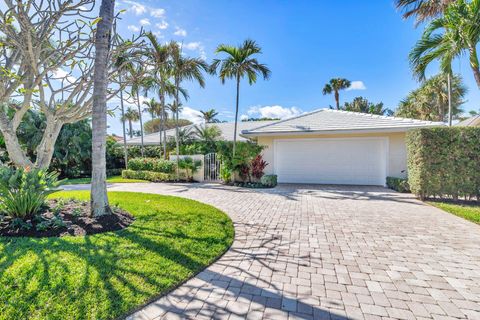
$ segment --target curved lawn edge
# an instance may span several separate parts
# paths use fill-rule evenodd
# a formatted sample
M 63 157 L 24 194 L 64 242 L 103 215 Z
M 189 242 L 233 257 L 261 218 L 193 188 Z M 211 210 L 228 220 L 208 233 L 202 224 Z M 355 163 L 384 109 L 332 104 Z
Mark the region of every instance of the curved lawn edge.
M 71 317 L 76 319 L 95 318 L 111 319 L 124 318 L 182 285 L 203 271 L 227 252 L 233 243 L 235 234 L 232 220 L 226 213 L 212 206 L 191 199 L 147 193 L 123 192 L 109 192 L 110 204 L 117 204 L 136 218 L 132 225 L 123 230 L 81 237 L 46 238 L 40 239 L 16 238 L 12 242 L 0 237 L 0 285 L 9 293 L 0 297 L 0 319 L 21 318 L 26 315 L 31 319 L 43 319 L 47 314 L 50 319 L 62 319 Z M 73 197 L 88 201 L 89 191 L 62 191 L 51 196 L 67 198 Z M 33 293 L 29 292 L 29 287 L 33 282 L 35 289 Z

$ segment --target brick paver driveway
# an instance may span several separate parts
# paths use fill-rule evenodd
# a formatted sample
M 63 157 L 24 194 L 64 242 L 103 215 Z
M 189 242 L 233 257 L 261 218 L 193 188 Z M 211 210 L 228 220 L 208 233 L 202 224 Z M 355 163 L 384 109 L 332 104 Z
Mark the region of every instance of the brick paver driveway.
M 480 227 L 422 203 L 409 196 L 374 187 L 305 186 L 281 186 L 271 190 L 247 190 L 207 184 L 182 185 L 168 184 L 116 184 L 110 189 L 167 194 L 190 198 L 214 205 L 229 214 L 235 223 L 236 237 L 232 248 L 214 264 L 168 295 L 154 302 L 131 316 L 140 319 L 200 318 L 303 319 L 452 319 L 457 318 L 480 319 Z

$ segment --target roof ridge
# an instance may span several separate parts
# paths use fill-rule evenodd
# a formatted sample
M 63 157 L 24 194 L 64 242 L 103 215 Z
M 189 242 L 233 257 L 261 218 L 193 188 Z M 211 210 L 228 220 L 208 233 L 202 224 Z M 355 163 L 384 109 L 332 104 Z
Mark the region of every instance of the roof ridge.
M 395 120 L 393 119 L 399 120 L 403 120 L 401 121 L 407 120 L 412 122 L 423 123 L 435 124 L 436 123 L 443 123 L 445 122 L 438 121 L 422 120 L 403 117 L 391 116 L 374 114 L 358 112 L 354 111 L 340 110 L 330 109 L 326 109 L 326 111 L 336 112 L 341 113 L 345 113 L 358 115 L 366 117 L 377 118 L 381 118 Z
M 246 130 L 242 130 L 242 134 L 245 131 L 245 132 L 252 131 L 265 128 L 266 127 L 279 124 L 280 123 L 284 123 L 284 122 L 300 118 L 306 116 L 323 111 L 326 109 L 324 108 L 320 108 L 322 109 L 317 109 L 309 112 L 303 113 L 301 114 L 290 118 L 284 119 L 279 120 L 272 123 L 257 127 L 251 128 L 253 129 Z

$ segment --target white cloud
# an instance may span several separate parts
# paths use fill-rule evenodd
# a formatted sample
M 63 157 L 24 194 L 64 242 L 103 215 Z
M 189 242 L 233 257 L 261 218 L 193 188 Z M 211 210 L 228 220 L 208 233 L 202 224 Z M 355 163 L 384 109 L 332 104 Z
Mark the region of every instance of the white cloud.
M 187 31 L 184 29 L 177 27 L 176 28 L 176 32 L 175 30 L 174 35 L 179 36 L 185 37 L 187 35 Z
M 152 10 L 151 8 L 150 15 L 153 17 L 158 18 L 162 18 L 165 14 L 165 9 L 161 8 L 153 8 Z
M 201 43 L 199 42 L 191 42 L 184 44 L 183 47 L 189 50 L 197 50 L 201 47 Z
M 163 20 L 160 22 L 155 24 L 155 26 L 159 29 L 164 30 L 168 28 L 169 24 L 164 20 Z
M 149 19 L 148 18 L 144 18 L 139 21 L 142 26 L 147 26 L 151 24 Z
M 354 90 L 365 90 L 367 89 L 363 81 L 353 81 L 352 80 L 351 85 L 347 90 L 347 91 Z
M 129 0 L 124 0 L 124 2 L 128 5 L 129 5 L 128 11 L 130 11 L 134 13 L 136 15 L 140 15 L 144 14 L 147 10 L 146 6 L 137 2 Z
M 184 106 L 179 115 L 179 118 L 186 119 L 196 124 L 202 124 L 203 122 L 202 118 L 199 116 L 201 116 L 201 112 L 195 109 L 188 107 Z
M 129 30 L 133 32 L 139 32 L 140 30 L 140 28 L 134 25 L 130 25 L 126 28 Z
M 75 82 L 76 80 L 77 79 L 69 74 L 69 73 L 62 69 L 58 69 L 53 72 L 53 77 L 60 81 L 62 80 L 66 80 L 71 83 Z
M 292 117 L 297 116 L 303 113 L 303 111 L 296 107 L 284 107 L 277 105 L 272 106 L 266 106 L 260 107 L 258 106 L 250 107 L 247 112 L 248 117 L 269 118 L 277 118 L 284 119 Z
M 248 120 L 249 116 L 245 114 L 243 114 L 240 116 L 240 120 L 243 121 Z

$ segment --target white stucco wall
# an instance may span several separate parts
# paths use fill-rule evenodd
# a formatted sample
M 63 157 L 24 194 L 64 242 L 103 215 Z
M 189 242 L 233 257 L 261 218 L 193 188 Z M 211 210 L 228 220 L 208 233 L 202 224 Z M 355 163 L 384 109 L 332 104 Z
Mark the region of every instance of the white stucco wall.
M 388 155 L 388 176 L 399 177 L 406 177 L 407 161 L 407 157 L 405 141 L 405 133 L 389 133 L 387 134 L 366 134 L 320 135 L 309 135 L 308 138 L 338 138 L 345 137 L 343 138 L 352 137 L 387 137 L 389 142 Z M 272 174 L 275 172 L 274 163 L 274 139 L 298 139 L 305 138 L 305 136 L 270 136 L 268 137 L 258 137 L 257 143 L 266 147 L 265 148 L 262 154 L 265 161 L 267 161 L 268 165 L 265 170 L 265 173 Z

